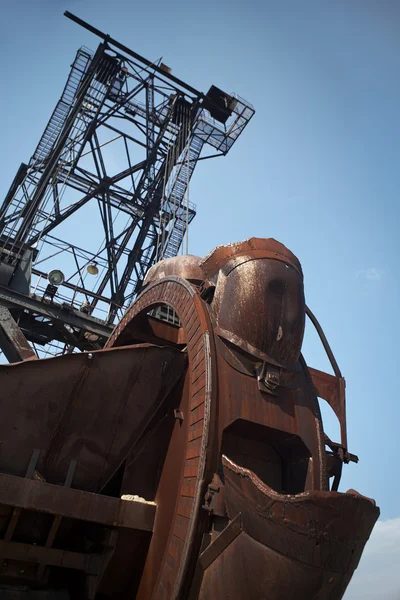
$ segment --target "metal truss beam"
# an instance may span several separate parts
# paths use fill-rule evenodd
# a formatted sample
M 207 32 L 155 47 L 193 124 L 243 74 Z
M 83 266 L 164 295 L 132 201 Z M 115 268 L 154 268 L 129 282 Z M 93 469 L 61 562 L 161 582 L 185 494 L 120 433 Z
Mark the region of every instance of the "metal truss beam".
M 80 312 L 68 306 L 64 306 L 53 303 L 48 304 L 38 299 L 26 296 L 0 285 L 0 305 L 13 309 L 24 309 L 36 314 L 44 316 L 56 321 L 62 322 L 71 326 L 96 335 L 106 340 L 110 335 L 113 328 L 100 320 Z
M 28 164 L 22 164 L 0 209 L 0 303 L 19 311 L 19 325 L 29 341 L 40 344 L 61 341 L 60 352 L 70 351 L 74 346 L 80 349 L 96 349 L 107 338 L 115 321 L 120 318 L 141 287 L 147 271 L 157 260 L 177 255 L 196 212 L 189 200 L 189 183 L 205 144 L 212 146 L 216 156 L 226 154 L 254 113 L 252 107 L 237 96 L 226 94 L 213 85 L 205 95 L 171 74 L 171 70 L 159 61 L 149 61 L 109 36 L 67 12 L 66 16 L 100 38 L 101 42 L 95 53 L 86 48 L 79 49 L 70 70 L 65 87 L 40 140 Z M 32 292 L 25 297 L 16 283 L 24 251 L 32 254 L 33 269 L 23 279 Z M 54 289 L 49 274 L 53 270 L 62 273 L 63 282 Z
M 64 15 L 76 23 L 113 46 L 117 48 L 126 54 L 150 67 L 152 71 L 154 71 L 188 91 L 197 97 L 201 97 L 202 93 L 186 83 L 171 74 L 168 73 L 157 65 L 153 63 L 109 36 L 109 35 L 102 32 L 68 11 L 65 11 Z

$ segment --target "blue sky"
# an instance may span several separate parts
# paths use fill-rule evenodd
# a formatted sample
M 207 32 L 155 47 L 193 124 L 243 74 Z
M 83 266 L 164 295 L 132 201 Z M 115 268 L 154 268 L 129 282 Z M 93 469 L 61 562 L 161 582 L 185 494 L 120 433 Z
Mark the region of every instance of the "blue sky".
M 397 427 L 400 415 L 396 388 L 399 290 L 398 179 L 400 156 L 400 41 L 400 4 L 394 0 L 310 1 L 254 1 L 154 2 L 150 5 L 122 0 L 107 3 L 102 0 L 15 0 L 3 6 L 0 34 L 2 86 L 0 114 L 2 138 L 0 194 L 4 196 L 20 162 L 30 157 L 58 98 L 77 48 L 82 44 L 95 49 L 99 40 L 62 16 L 66 8 L 151 59 L 162 57 L 178 77 L 205 91 L 212 83 L 229 92 L 234 91 L 254 104 L 257 112 L 249 126 L 227 157 L 200 163 L 192 180 L 190 198 L 199 208 L 189 235 L 189 249 L 192 254 L 203 255 L 216 245 L 253 236 L 274 237 L 287 245 L 299 258 L 304 269 L 307 302 L 323 326 L 347 381 L 349 448 L 360 457 L 360 464 L 346 467 L 341 490 L 352 487 L 378 501 L 385 521 L 400 518 Z M 310 365 L 322 369 L 328 366 L 314 334 L 306 333 L 305 356 Z M 337 439 L 335 423 L 325 410 L 327 432 Z

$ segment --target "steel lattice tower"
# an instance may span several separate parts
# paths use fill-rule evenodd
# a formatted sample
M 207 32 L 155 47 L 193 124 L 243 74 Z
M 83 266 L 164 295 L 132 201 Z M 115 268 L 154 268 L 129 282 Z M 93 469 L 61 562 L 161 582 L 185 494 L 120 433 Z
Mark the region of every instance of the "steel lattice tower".
M 213 85 L 205 95 L 175 77 L 162 62 L 152 63 L 71 14 L 67 16 L 103 39 L 95 53 L 83 47 L 77 53 L 61 97 L 29 162 L 21 164 L 0 209 L 0 328 L 0 347 L 11 362 L 30 352 L 24 336 L 42 355 L 101 347 L 118 319 L 139 291 L 148 268 L 158 260 L 177 255 L 183 243 L 188 226 L 195 216 L 195 207 L 188 199 L 189 183 L 198 161 L 209 157 L 201 153 L 207 144 L 212 150 L 211 156 L 226 155 L 254 114 L 252 106 L 234 94 L 226 94 Z M 81 241 L 83 228 L 90 233 L 91 250 Z M 63 271 L 56 281 L 48 274 L 55 266 Z

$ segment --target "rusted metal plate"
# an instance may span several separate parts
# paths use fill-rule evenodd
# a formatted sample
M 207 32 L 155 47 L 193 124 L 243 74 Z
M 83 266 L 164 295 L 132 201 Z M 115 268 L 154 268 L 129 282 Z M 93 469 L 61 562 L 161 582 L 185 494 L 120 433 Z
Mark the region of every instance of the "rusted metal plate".
M 218 357 L 219 389 L 219 396 L 224 399 L 219 408 L 218 430 L 221 447 L 229 442 L 229 436 L 233 438 L 230 444 L 233 454 L 232 458 L 242 464 L 238 456 L 247 457 L 243 466 L 247 466 L 265 474 L 261 477 L 273 477 L 278 490 L 286 490 L 290 493 L 296 493 L 305 489 L 327 489 L 328 483 L 325 473 L 325 453 L 324 442 L 317 398 L 308 382 L 305 371 L 300 371 L 297 375 L 299 387 L 294 390 L 281 387 L 276 395 L 260 392 L 255 377 L 249 377 L 232 368 L 219 353 Z M 277 452 L 276 460 L 270 453 Z
M 248 240 L 250 241 L 219 248 L 204 261 L 204 266 L 211 277 L 217 265 L 223 270 L 214 275 L 215 291 L 210 307 L 215 324 L 220 330 L 220 335 L 230 344 L 253 357 L 255 361 L 265 362 L 267 356 L 270 363 L 287 368 L 294 367 L 299 358 L 304 333 L 305 313 L 305 305 L 302 272 L 297 260 L 285 247 L 273 240 Z M 257 256 L 253 256 L 253 245 L 257 246 Z
M 331 375 L 309 367 L 308 369 L 314 386 L 319 397 L 327 401 L 333 410 L 337 417 L 340 425 L 341 435 L 341 445 L 345 452 L 344 458 L 348 463 L 347 448 L 347 435 L 346 412 L 345 381 L 343 377 Z
M 200 592 L 198 596 L 198 600 L 208 600 L 212 598 L 229 598 L 229 600 L 245 600 L 255 598 L 260 598 L 268 600 L 323 600 L 340 599 L 344 592 L 346 585 L 336 580 L 337 572 L 331 571 L 319 572 L 318 579 L 313 577 L 309 570 L 301 564 L 282 555 L 261 544 L 243 531 L 206 571 L 204 575 Z M 323 590 L 323 595 L 319 595 L 320 583 L 325 583 Z
M 0 504 L 43 513 L 101 524 L 106 526 L 119 527 L 148 531 L 152 531 L 156 512 L 156 504 L 133 499 L 129 500 L 120 499 L 50 484 L 40 481 L 13 476 L 0 473 Z
M 255 260 L 259 258 L 281 261 L 293 267 L 302 275 L 302 271 L 300 263 L 296 256 L 286 247 L 283 244 L 272 238 L 250 238 L 241 242 L 218 246 L 207 255 L 201 262 L 201 267 L 204 273 L 205 277 L 212 277 L 225 267 L 227 263 L 238 258 L 242 261 L 243 257 Z
M 312 490 L 295 495 L 279 494 L 263 482 L 252 472 L 237 465 L 223 456 L 223 462 L 225 485 L 225 497 L 228 516 L 233 519 L 240 512 L 244 531 L 261 543 L 294 560 L 315 568 L 318 576 L 320 569 L 330 569 L 344 574 L 356 568 L 364 546 L 379 515 L 379 510 L 372 501 L 358 495 Z
M 223 459 L 227 510 L 230 518 L 241 518 L 243 531 L 205 570 L 199 596 L 200 600 L 216 597 L 228 597 L 234 600 L 257 598 L 301 600 L 334 598 L 341 599 L 379 513 L 373 502 L 356 495 L 314 491 L 292 496 L 283 496 L 270 489 L 250 471 L 239 467 L 227 459 Z
M 204 274 L 200 264 L 201 259 L 199 257 L 191 255 L 182 255 L 184 256 L 174 257 L 160 261 L 151 267 L 146 275 L 144 282 L 145 286 L 151 283 L 154 283 L 164 278 L 173 276 L 193 282 L 200 282 L 204 279 Z
M 23 476 L 33 448 L 41 448 L 41 453 L 37 468 L 47 482 L 59 484 L 64 481 L 70 461 L 77 459 L 78 463 L 74 478 L 74 487 L 89 491 L 99 491 L 120 465 L 157 409 L 186 370 L 186 355 L 171 347 L 162 348 L 146 345 L 98 352 L 67 355 L 47 360 L 27 362 L 0 367 L 0 384 L 3 396 L 2 409 L 7 416 L 0 424 L 0 438 L 3 442 L 0 457 L 0 471 Z

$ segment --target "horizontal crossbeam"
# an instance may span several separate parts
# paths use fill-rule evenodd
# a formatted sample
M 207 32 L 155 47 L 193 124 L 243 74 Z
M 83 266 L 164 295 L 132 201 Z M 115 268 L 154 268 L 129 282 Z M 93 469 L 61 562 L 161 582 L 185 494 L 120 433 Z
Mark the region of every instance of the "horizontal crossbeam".
M 120 527 L 145 531 L 152 531 L 156 512 L 156 504 L 138 500 L 126 500 L 88 492 L 31 479 L 0 473 L 0 504 L 6 505 L 25 510 L 33 511 L 100 524 L 105 526 Z M 0 555 L 4 556 L 2 550 Z
M 38 299 L 21 294 L 3 286 L 0 286 L 0 304 L 9 308 L 20 309 L 24 309 L 52 319 L 57 320 L 69 325 L 97 335 L 107 339 L 114 328 L 105 324 L 100 320 L 75 310 L 71 307 L 66 307 L 53 303 L 47 304 Z

